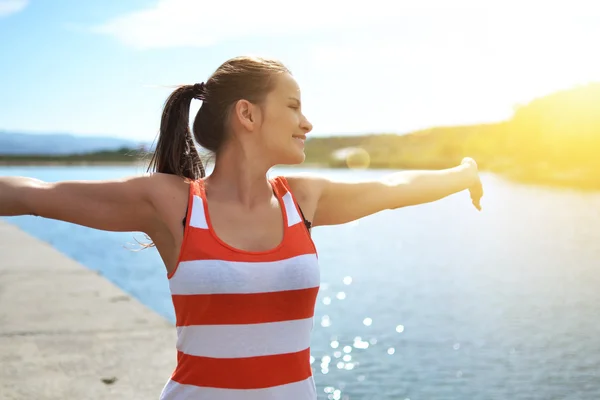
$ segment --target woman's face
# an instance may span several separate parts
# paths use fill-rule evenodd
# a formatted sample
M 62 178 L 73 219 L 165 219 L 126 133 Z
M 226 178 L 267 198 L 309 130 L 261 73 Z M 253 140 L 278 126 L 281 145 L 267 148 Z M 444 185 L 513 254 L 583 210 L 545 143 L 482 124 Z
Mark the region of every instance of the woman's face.
M 277 76 L 277 82 L 273 91 L 268 94 L 263 105 L 262 119 L 259 132 L 261 144 L 264 148 L 266 157 L 274 164 L 298 164 L 303 162 L 305 158 L 304 147 L 306 136 L 312 129 L 312 125 L 302 113 L 300 91 L 298 84 L 290 74 L 282 74 Z

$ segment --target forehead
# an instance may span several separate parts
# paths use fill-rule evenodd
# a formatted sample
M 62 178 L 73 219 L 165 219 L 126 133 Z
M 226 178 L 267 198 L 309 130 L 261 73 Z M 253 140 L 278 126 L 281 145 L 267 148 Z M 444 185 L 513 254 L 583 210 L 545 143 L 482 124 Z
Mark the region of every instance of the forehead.
M 294 78 L 290 74 L 286 73 L 284 74 L 278 75 L 276 84 L 274 89 L 272 93 L 275 97 L 282 98 L 294 97 L 295 98 L 300 99 L 300 88 L 298 84 Z

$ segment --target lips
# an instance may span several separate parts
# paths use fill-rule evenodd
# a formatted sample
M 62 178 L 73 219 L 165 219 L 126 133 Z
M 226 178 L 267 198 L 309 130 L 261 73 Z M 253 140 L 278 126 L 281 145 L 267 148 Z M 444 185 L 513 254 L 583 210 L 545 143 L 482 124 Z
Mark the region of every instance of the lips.
M 294 135 L 293 138 L 304 140 L 306 140 L 306 135 Z

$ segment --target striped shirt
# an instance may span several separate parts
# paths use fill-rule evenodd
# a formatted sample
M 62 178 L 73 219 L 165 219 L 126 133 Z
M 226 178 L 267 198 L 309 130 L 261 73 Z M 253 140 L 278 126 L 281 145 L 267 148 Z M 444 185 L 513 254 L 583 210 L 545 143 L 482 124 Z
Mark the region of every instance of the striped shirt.
M 160 400 L 265 400 L 276 399 L 315 400 L 317 396 L 310 363 L 310 339 L 313 326 L 314 309 L 320 283 L 320 274 L 316 250 L 285 177 L 276 177 L 270 181 L 281 207 L 285 229 L 282 242 L 271 250 L 256 252 L 235 249 L 219 239 L 213 230 L 209 216 L 203 179 L 190 183 L 189 203 L 183 242 L 177 267 L 168 277 L 176 318 L 177 338 L 177 364 L 161 395 Z

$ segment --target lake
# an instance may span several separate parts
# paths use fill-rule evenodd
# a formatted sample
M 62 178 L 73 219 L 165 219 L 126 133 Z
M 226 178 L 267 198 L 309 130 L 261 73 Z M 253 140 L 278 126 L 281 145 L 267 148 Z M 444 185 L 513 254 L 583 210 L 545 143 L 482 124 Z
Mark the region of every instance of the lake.
M 442 400 L 475 399 L 600 399 L 600 194 L 528 186 L 509 182 L 495 175 L 482 175 L 486 192 L 480 213 L 472 207 L 467 191 L 433 203 L 380 213 L 349 224 L 312 230 L 320 258 L 322 283 L 315 314 L 315 326 L 312 343 L 313 368 L 320 399 Z M 26 216 L 6 219 L 91 269 L 97 271 L 167 319 L 175 321 L 164 268 L 155 249 L 140 250 L 136 240 L 146 241 L 142 234 L 102 232 L 61 222 Z M 0 175 L 26 175 L 49 181 L 77 179 L 111 179 L 143 172 L 134 167 L 0 167 Z M 392 171 L 318 170 L 311 171 L 345 181 L 373 179 Z M 275 169 L 273 173 L 301 172 L 297 169 Z

